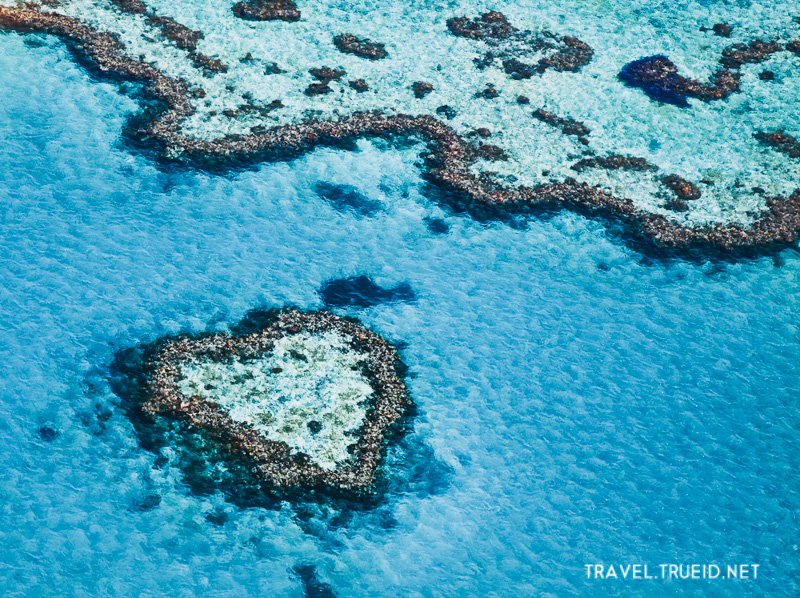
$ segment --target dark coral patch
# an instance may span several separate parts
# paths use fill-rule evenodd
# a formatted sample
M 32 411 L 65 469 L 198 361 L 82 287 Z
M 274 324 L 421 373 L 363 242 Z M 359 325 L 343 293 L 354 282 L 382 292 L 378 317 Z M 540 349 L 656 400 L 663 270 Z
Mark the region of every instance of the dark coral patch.
M 656 55 L 639 59 L 626 64 L 617 77 L 627 86 L 641 89 L 650 99 L 684 108 L 689 107 L 687 97 L 694 97 L 705 101 L 724 98 L 733 92 L 739 90 L 739 75 L 722 69 L 712 75 L 712 84 L 705 84 L 679 75 L 676 67 L 666 56 Z
M 372 60 L 379 60 L 387 57 L 388 53 L 385 49 L 385 45 L 368 39 L 360 38 L 351 34 L 342 34 L 334 37 L 334 44 L 340 52 L 352 54 L 364 58 Z
M 149 24 L 159 29 L 166 38 L 174 42 L 178 48 L 190 50 L 195 50 L 197 46 L 197 42 L 205 36 L 202 32 L 193 30 L 178 22 L 174 18 L 163 16 L 150 15 L 146 18 Z
M 414 94 L 417 99 L 421 99 L 433 91 L 434 87 L 431 83 L 418 81 L 413 83 L 412 88 Z
M 745 63 L 759 63 L 767 59 L 770 55 L 779 51 L 783 48 L 778 42 L 772 41 L 753 40 L 747 44 L 735 44 L 723 50 L 723 57 L 719 60 L 724 67 L 736 69 Z
M 534 32 L 518 29 L 510 24 L 505 16 L 497 11 L 490 11 L 476 18 L 458 17 L 449 19 L 446 24 L 451 33 L 457 36 L 485 42 L 489 49 L 482 57 L 476 60 L 479 69 L 483 69 L 499 61 L 504 71 L 514 79 L 527 79 L 545 72 L 548 68 L 558 71 L 578 71 L 590 61 L 593 55 L 592 49 L 578 38 L 566 36 L 560 37 L 548 31 Z
M 338 69 L 327 67 L 309 68 L 309 72 L 313 77 L 322 82 L 327 82 L 341 79 L 346 73 L 346 71 L 342 69 Z
M 637 171 L 658 170 L 658 167 L 650 163 L 645 159 L 636 157 L 612 154 L 613 155 L 585 158 L 580 160 L 571 166 L 571 169 L 576 171 L 581 172 L 588 168 L 600 168 L 608 170 L 620 170 Z
M 677 70 L 672 62 L 664 55 L 657 55 L 635 60 L 625 65 L 618 75 L 619 79 L 626 85 L 630 87 L 639 88 L 652 100 L 675 105 L 681 107 L 689 107 L 684 86 L 685 79 L 677 74 Z
M 772 133 L 767 133 L 760 131 L 754 134 L 754 137 L 763 144 L 773 148 L 778 151 L 792 158 L 800 158 L 800 140 L 792 136 L 781 131 L 776 131 Z
M 111 0 L 112 3 L 122 12 L 130 14 L 143 14 L 147 11 L 147 7 L 142 0 Z
M 372 279 L 364 275 L 327 281 L 321 288 L 319 293 L 325 305 L 335 307 L 355 306 L 364 308 L 386 303 L 401 301 L 413 301 L 415 296 L 409 284 L 404 282 L 392 288 L 384 288 L 375 283 Z
M 52 442 L 56 440 L 60 435 L 57 429 L 49 424 L 46 424 L 41 426 L 38 430 L 38 434 L 41 439 L 46 442 Z
M 189 57 L 195 66 L 209 73 L 223 72 L 227 72 L 228 68 L 223 62 L 218 59 L 210 57 L 204 54 L 195 51 L 189 52 Z
M 235 16 L 242 19 L 263 21 L 274 20 L 281 20 L 291 22 L 297 21 L 301 18 L 301 14 L 293 0 L 250 0 L 239 2 L 233 5 L 232 10 Z
M 457 111 L 448 105 L 443 105 L 436 108 L 435 112 L 439 115 L 449 120 L 454 119 L 457 115 Z
M 308 96 L 315 96 L 325 94 L 332 92 L 332 87 L 331 89 L 327 82 L 322 82 L 320 83 L 313 83 L 308 86 L 303 92 Z
M 365 92 L 369 90 L 369 86 L 367 82 L 363 79 L 356 79 L 348 82 L 348 85 L 357 92 L 361 93 Z
M 336 209 L 340 211 L 348 211 L 360 216 L 370 217 L 378 213 L 382 208 L 382 204 L 378 201 L 369 199 L 356 188 L 349 185 L 338 185 L 327 182 L 320 182 L 315 185 L 314 190 L 319 196 L 327 201 Z
M 714 34 L 718 36 L 727 38 L 731 36 L 733 27 L 727 23 L 718 23 L 713 25 L 712 30 Z
M 661 178 L 661 182 L 672 191 L 677 197 L 680 200 L 686 201 L 699 199 L 701 196 L 701 191 L 698 186 L 691 182 L 676 175 L 667 175 Z
M 555 114 L 542 109 L 537 109 L 532 114 L 533 117 L 540 121 L 560 129 L 564 135 L 578 136 L 582 137 L 590 134 L 591 130 L 584 124 L 574 119 L 567 117 L 560 117 Z
M 498 11 L 490 11 L 477 18 L 471 20 L 467 17 L 460 17 L 452 18 L 447 21 L 447 28 L 455 35 L 471 39 L 478 39 L 482 40 L 491 39 L 506 39 L 516 31 L 509 23 L 504 15 Z

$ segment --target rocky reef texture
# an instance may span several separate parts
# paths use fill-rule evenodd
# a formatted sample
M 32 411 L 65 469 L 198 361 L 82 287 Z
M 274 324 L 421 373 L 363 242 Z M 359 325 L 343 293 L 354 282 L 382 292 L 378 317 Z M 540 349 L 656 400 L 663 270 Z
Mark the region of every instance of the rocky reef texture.
M 265 21 L 274 20 L 281 20 L 291 22 L 297 21 L 301 18 L 301 14 L 296 5 L 292 0 L 252 0 L 239 2 L 233 5 L 232 10 L 234 15 L 239 18 L 247 20 Z
M 709 83 L 704 84 L 698 81 L 679 75 L 676 66 L 666 56 L 660 55 L 645 57 L 626 64 L 620 72 L 619 77 L 626 85 L 641 88 L 644 93 L 653 100 L 671 104 L 681 107 L 689 107 L 688 96 L 705 101 L 724 99 L 732 93 L 740 91 L 741 73 L 737 71 L 745 64 L 755 64 L 763 62 L 772 55 L 784 50 L 793 51 L 792 42 L 785 46 L 775 40 L 765 41 L 756 39 L 745 44 L 739 43 L 724 48 L 719 62 L 724 68 L 717 69 L 712 75 Z M 722 27 L 714 26 L 714 32 L 724 37 L 730 37 L 731 29 L 726 23 Z M 765 80 L 772 80 L 775 74 L 760 77 Z
M 780 131 L 776 131 L 771 133 L 757 132 L 754 134 L 755 138 L 765 145 L 769 146 L 790 157 L 796 159 L 800 158 L 800 140 L 792 136 Z
M 614 126 L 626 118 L 626 127 L 662 117 L 647 103 L 637 103 L 638 92 L 625 89 L 610 71 L 604 84 L 610 94 L 628 94 L 611 122 L 603 114 L 560 113 L 550 107 L 559 90 L 577 85 L 586 98 L 594 97 L 605 73 L 596 66 L 590 46 L 576 37 L 528 31 L 498 12 L 431 22 L 442 47 L 428 46 L 439 62 L 419 53 L 413 41 L 393 44 L 390 55 L 378 61 L 340 52 L 330 40 L 303 47 L 305 37 L 292 38 L 296 24 L 244 22 L 222 10 L 204 23 L 169 12 L 167 3 L 153 9 L 139 1 L 64 0 L 56 6 L 4 5 L 12 0 L 0 0 L 0 25 L 8 30 L 59 35 L 97 76 L 140 83 L 148 110 L 127 129 L 128 140 L 157 152 L 161 158 L 214 169 L 262 160 L 289 159 L 323 144 L 351 147 L 357 139 L 378 137 L 423 143 L 425 176 L 440 199 L 456 210 L 481 218 L 501 218 L 517 212 L 535 213 L 560 208 L 623 223 L 626 241 L 661 252 L 718 251 L 731 255 L 782 246 L 797 240 L 800 229 L 800 171 L 790 152 L 774 152 L 754 137 L 755 130 L 781 130 L 781 122 L 756 127 L 739 135 L 709 143 L 704 136 L 716 135 L 730 99 L 714 102 L 718 113 L 706 113 L 694 128 L 691 120 L 660 121 L 636 138 L 658 131 L 648 145 L 617 149 Z M 676 98 L 716 94 L 725 77 L 706 85 L 680 75 L 670 61 L 662 57 L 634 68 L 639 79 Z M 727 46 L 722 58 L 739 63 L 742 74 L 757 60 L 797 60 L 786 45 L 776 52 L 769 42 L 745 42 Z M 663 173 L 673 174 L 697 187 L 699 198 L 676 204 L 676 192 L 662 181 Z M 358 29 L 371 39 L 388 39 L 392 34 L 362 22 Z M 614 158 L 632 150 L 653 168 Z M 314 38 L 327 40 L 346 27 L 339 22 Z M 430 83 L 434 91 L 427 93 L 413 93 L 414 82 Z M 214 24 L 226 19 L 224 26 L 237 34 L 220 36 Z M 484 143 L 478 131 L 490 131 L 492 144 Z M 678 161 L 666 147 L 683 147 Z M 729 99 L 747 94 L 740 77 L 740 92 Z
M 518 29 L 510 24 L 505 16 L 497 11 L 490 11 L 477 18 L 458 17 L 447 20 L 448 28 L 454 35 L 483 42 L 487 47 L 483 57 L 475 61 L 481 69 L 499 62 L 502 66 L 503 70 L 514 79 L 528 79 L 536 75 L 540 75 L 550 68 L 559 71 L 577 71 L 591 61 L 593 51 L 589 45 L 577 38 L 569 36 L 559 36 L 548 31 L 536 32 Z
M 287 311 L 274 312 L 257 331 L 239 335 L 225 333 L 168 339 L 159 343 L 144 366 L 148 382 L 140 410 L 146 419 L 166 418 L 184 422 L 233 460 L 247 465 L 264 487 L 272 492 L 314 490 L 356 495 L 371 493 L 385 443 L 411 407 L 411 400 L 398 373 L 399 361 L 395 349 L 378 335 L 351 321 L 326 312 Z
M 351 34 L 342 34 L 334 37 L 334 44 L 340 52 L 354 55 L 372 60 L 379 60 L 387 57 L 388 53 L 385 49 L 385 45 L 381 43 L 371 41 L 367 39 L 363 39 Z
M 687 97 L 692 97 L 704 100 L 722 99 L 739 89 L 739 76 L 725 69 L 720 69 L 713 74 L 711 83 L 705 84 L 679 75 L 676 67 L 666 56 L 658 55 L 639 59 L 627 64 L 620 72 L 619 77 L 628 86 L 639 88 L 653 100 L 689 108 Z

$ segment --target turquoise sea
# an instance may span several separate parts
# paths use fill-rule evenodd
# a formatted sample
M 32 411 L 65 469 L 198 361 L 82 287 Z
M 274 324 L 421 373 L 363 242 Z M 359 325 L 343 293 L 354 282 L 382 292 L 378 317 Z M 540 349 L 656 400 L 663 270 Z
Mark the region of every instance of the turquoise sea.
M 44 596 L 505 597 L 625 596 L 792 597 L 800 595 L 800 420 L 797 365 L 800 360 L 800 257 L 794 249 L 746 261 L 653 260 L 627 247 L 600 222 L 566 212 L 516 223 L 482 222 L 450 213 L 427 191 L 420 173 L 420 148 L 361 141 L 356 151 L 320 149 L 290 162 L 269 163 L 221 175 L 158 164 L 127 146 L 119 134 L 138 105 L 111 83 L 93 81 L 57 40 L 1 34 L 0 44 L 0 332 L 0 594 L 7 598 Z M 344 514 L 290 503 L 266 507 L 236 505 L 218 491 L 199 492 L 176 463 L 142 448 L 106 379 L 116 351 L 182 331 L 224 330 L 257 306 L 323 307 L 318 290 L 329 280 L 366 274 L 385 288 L 408 282 L 414 298 L 362 308 L 335 307 L 400 345 L 419 413 L 396 458 L 392 489 L 378 507 Z M 674 580 L 587 579 L 586 564 L 649 564 L 758 564 L 758 579 Z M 333 201 L 319 192 L 321 184 L 354 186 L 363 204 Z

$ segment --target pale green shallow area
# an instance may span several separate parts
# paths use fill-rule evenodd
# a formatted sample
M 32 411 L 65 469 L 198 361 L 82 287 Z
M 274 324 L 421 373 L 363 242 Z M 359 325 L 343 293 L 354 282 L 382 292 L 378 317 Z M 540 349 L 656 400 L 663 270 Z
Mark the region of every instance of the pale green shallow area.
M 270 440 L 286 442 L 294 452 L 301 452 L 311 457 L 312 461 L 328 471 L 347 461 L 350 456 L 347 447 L 357 440 L 356 435 L 365 418 L 367 401 L 373 391 L 358 365 L 369 357 L 349 347 L 342 336 L 334 332 L 320 334 L 303 333 L 282 337 L 276 341 L 272 350 L 259 359 L 246 361 L 236 357 L 223 362 L 205 358 L 194 359 L 180 366 L 183 376 L 179 381 L 179 389 L 187 397 L 199 395 L 220 405 L 234 421 L 246 423 L 265 434 Z M 322 427 L 315 433 L 309 428 L 309 422 L 315 422 Z
M 141 15 L 121 15 L 104 0 L 65 0 L 54 10 L 82 19 L 99 29 L 117 32 L 133 57 L 142 56 L 172 77 L 179 77 L 208 92 L 205 98 L 192 100 L 197 110 L 181 127 L 186 135 L 209 140 L 232 134 L 247 134 L 257 125 L 275 126 L 311 118 L 335 119 L 359 110 L 381 109 L 387 113 L 434 114 L 437 107 L 449 104 L 458 114 L 447 123 L 464 135 L 481 126 L 493 131 L 490 142 L 508 151 L 509 161 L 477 162 L 475 171 L 490 171 L 508 184 L 532 185 L 571 177 L 632 199 L 640 209 L 661 214 L 689 226 L 731 221 L 748 224 L 765 209 L 765 197 L 790 195 L 800 180 L 800 162 L 757 144 L 752 133 L 763 130 L 800 134 L 800 57 L 782 51 L 763 63 L 742 67 L 742 91 L 723 101 L 704 103 L 693 99 L 689 109 L 655 103 L 638 90 L 625 88 L 615 76 L 626 62 L 645 56 L 665 53 L 685 76 L 704 81 L 718 68 L 722 49 L 733 43 L 777 37 L 784 41 L 800 37 L 800 25 L 791 18 L 800 11 L 794 2 L 740 3 L 598 2 L 569 1 L 555 2 L 332 2 L 299 0 L 302 19 L 296 23 L 243 21 L 232 14 L 230 1 L 154 0 L 148 3 L 159 15 L 167 15 L 205 34 L 197 50 L 224 61 L 229 72 L 208 75 L 192 65 L 185 54 L 148 27 Z M 454 16 L 477 16 L 487 10 L 501 10 L 517 28 L 577 36 L 596 51 L 592 61 L 578 73 L 547 72 L 540 77 L 514 82 L 497 67 L 479 71 L 472 62 L 486 49 L 485 44 L 450 35 L 445 20 Z M 592 130 L 589 147 L 599 155 L 627 154 L 645 158 L 661 168 L 658 172 L 639 173 L 590 169 L 578 174 L 569 167 L 581 158 L 585 146 L 529 116 L 538 107 L 585 122 Z M 674 212 L 663 205 L 672 196 L 657 180 L 664 174 L 676 174 L 693 181 L 712 180 L 688 212 Z M 348 32 L 386 44 L 389 59 L 372 61 L 338 52 L 331 41 L 334 35 Z M 302 92 L 314 80 L 307 70 L 319 66 L 343 67 L 348 73 L 340 82 L 332 82 L 333 93 L 311 98 Z M 266 105 L 278 98 L 285 106 L 264 116 L 251 112 L 232 119 L 222 113 L 245 104 Z M 729 40 L 699 29 L 725 20 L 735 27 Z M 410 87 L 415 80 L 431 82 L 436 89 L 422 100 L 415 98 Z M 489 83 L 501 92 L 495 101 L 474 98 Z M 363 77 L 371 88 L 366 94 L 353 91 L 346 81 Z M 775 72 L 777 81 L 760 81 L 757 74 L 766 68 Z M 285 72 L 266 75 L 266 67 L 274 62 Z M 518 94 L 531 98 L 529 107 L 516 104 Z M 255 60 L 241 62 L 248 52 Z

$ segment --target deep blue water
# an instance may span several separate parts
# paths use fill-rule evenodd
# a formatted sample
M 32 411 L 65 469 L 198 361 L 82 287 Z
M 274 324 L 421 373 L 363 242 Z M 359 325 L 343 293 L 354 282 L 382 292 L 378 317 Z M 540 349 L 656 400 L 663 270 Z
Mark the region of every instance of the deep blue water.
M 224 177 L 195 172 L 159 172 L 152 162 L 123 148 L 118 133 L 136 105 L 108 84 L 98 84 L 73 65 L 61 44 L 27 49 L 19 36 L 0 36 L 0 281 L 0 447 L 0 584 L 3 596 L 302 596 L 301 580 L 290 570 L 300 562 L 314 565 L 320 581 L 342 596 L 797 596 L 800 591 L 797 374 L 800 259 L 795 252 L 718 267 L 677 261 L 652 265 L 608 235 L 601 224 L 567 213 L 516 228 L 450 216 L 423 195 L 415 150 L 381 150 L 367 143 L 355 154 L 323 149 L 291 163 L 270 164 Z M 279 509 L 239 508 L 217 495 L 192 495 L 176 467 L 155 465 L 156 456 L 140 447 L 103 375 L 116 350 L 178 331 L 223 328 L 256 306 L 321 307 L 318 291 L 326 281 L 363 274 L 387 288 L 408 281 L 417 299 L 345 311 L 394 341 L 403 341 L 411 391 L 420 409 L 413 439 L 429 464 L 420 480 L 392 493 L 378 514 L 360 514 L 344 525 L 304 524 L 289 503 Z M 587 581 L 584 563 L 759 563 L 758 581 Z M 314 192 L 320 183 L 351 185 L 381 210 L 341 209 Z M 425 218 L 443 218 L 450 228 L 445 235 L 429 231 Z M 61 435 L 46 443 L 36 431 L 48 421 Z M 212 513 L 226 513 L 227 521 L 209 522 Z

